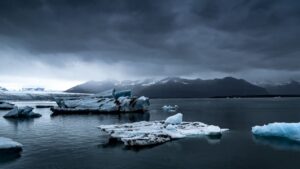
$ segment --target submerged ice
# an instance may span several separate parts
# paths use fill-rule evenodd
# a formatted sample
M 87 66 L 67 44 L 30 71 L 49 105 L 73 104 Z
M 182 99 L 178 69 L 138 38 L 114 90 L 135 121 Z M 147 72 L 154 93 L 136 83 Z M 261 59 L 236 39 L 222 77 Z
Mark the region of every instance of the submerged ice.
M 257 136 L 268 137 L 281 137 L 289 139 L 295 141 L 299 141 L 300 143 L 300 123 L 282 123 L 274 122 L 276 123 L 271 123 L 266 125 L 260 126 L 256 126 L 252 127 L 252 133 Z
M 225 131 L 228 129 L 222 129 L 217 126 L 209 125 L 199 122 L 182 122 L 182 115 L 183 114 L 179 113 L 175 115 L 169 117 L 164 121 L 152 121 L 148 122 L 144 121 L 139 122 L 116 125 L 101 125 L 97 127 L 105 134 L 108 134 L 111 139 L 116 139 L 123 142 L 127 146 L 146 146 L 160 144 L 172 140 L 176 139 L 183 138 L 195 135 L 203 135 L 212 136 L 221 135 L 223 131 Z

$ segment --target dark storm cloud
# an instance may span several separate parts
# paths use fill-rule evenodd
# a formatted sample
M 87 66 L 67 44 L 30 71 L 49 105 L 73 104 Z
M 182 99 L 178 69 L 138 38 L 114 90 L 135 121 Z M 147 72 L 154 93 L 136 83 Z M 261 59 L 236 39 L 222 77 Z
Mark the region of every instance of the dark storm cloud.
M 187 0 L 183 1 L 175 0 L 30 0 L 26 1 L 14 0 L 0 0 L 0 44 L 7 46 L 8 48 L 19 49 L 26 52 L 27 59 L 33 58 L 47 65 L 63 65 L 71 60 L 88 63 L 112 63 L 117 62 L 130 66 L 129 72 L 143 73 L 147 76 L 166 75 L 189 75 L 204 72 L 216 72 L 238 74 L 247 70 L 267 69 L 271 71 L 300 71 L 298 64 L 300 60 L 299 54 L 300 44 L 300 2 L 293 0 Z M 135 64 L 143 65 L 144 71 L 133 68 Z

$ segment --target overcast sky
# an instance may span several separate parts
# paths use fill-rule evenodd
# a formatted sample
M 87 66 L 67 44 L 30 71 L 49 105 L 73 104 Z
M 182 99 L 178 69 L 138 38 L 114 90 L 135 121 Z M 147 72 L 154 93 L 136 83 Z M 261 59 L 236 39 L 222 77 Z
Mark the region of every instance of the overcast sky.
M 242 78 L 257 83 L 270 82 L 274 83 L 292 80 L 300 80 L 300 1 L 294 0 L 25 0 L 0 0 L 0 86 L 14 89 L 29 86 L 42 86 L 50 89 L 63 90 L 82 82 L 89 80 L 96 80 L 115 79 L 119 80 L 132 79 L 159 78 L 170 76 L 176 76 L 207 79 L 231 76 Z

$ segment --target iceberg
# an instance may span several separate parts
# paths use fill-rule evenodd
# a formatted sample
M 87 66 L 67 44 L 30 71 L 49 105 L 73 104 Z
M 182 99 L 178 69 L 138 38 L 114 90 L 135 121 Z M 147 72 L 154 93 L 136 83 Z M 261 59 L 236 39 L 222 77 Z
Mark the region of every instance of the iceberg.
M 174 113 L 178 111 L 179 107 L 178 105 L 170 106 L 172 105 L 165 105 L 162 107 L 163 111 L 167 112 Z
M 24 107 L 15 107 L 11 110 L 5 115 L 2 117 L 7 118 L 34 118 L 41 117 L 41 115 L 37 113 L 34 113 L 32 110 L 34 109 L 31 107 L 28 106 Z
M 0 101 L 0 110 L 5 110 L 12 109 L 16 106 L 13 104 L 7 102 L 1 101 Z
M 300 123 L 282 123 L 274 122 L 276 123 L 271 123 L 266 125 L 260 126 L 256 126 L 252 127 L 252 133 L 257 136 L 268 137 L 280 137 L 289 139 L 295 141 L 299 141 L 300 143 Z
M 222 129 L 217 126 L 208 125 L 200 122 L 182 122 L 182 113 L 177 114 L 169 117 L 164 121 L 151 121 L 149 122 L 145 121 L 115 125 L 102 125 L 98 126 L 102 134 L 108 135 L 110 139 L 114 140 L 118 140 L 124 143 L 125 146 L 148 146 L 160 144 L 176 139 L 180 139 L 183 138 L 197 135 L 208 136 L 222 135 L 222 133 L 229 129 Z
M 22 144 L 12 140 L 12 139 L 7 138 L 3 137 L 0 137 L 0 152 L 18 152 L 22 151 L 23 144 L 22 146 Z
M 143 96 L 136 98 L 128 95 L 131 95 L 131 91 L 123 91 L 117 92 L 113 91 L 114 97 L 104 97 L 98 94 L 92 96 L 76 98 L 59 98 L 56 100 L 58 107 L 51 108 L 53 115 L 60 114 L 83 113 L 112 113 L 133 112 L 144 112 L 148 110 L 150 103 L 149 98 Z

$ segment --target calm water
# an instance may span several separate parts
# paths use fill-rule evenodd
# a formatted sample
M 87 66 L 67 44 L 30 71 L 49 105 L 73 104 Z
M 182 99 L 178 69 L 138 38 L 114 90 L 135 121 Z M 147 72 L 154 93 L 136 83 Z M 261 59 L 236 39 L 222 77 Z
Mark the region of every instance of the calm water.
M 276 139 L 270 140 L 254 138 L 250 131 L 252 126 L 276 121 L 295 122 L 300 122 L 300 99 L 290 98 L 270 99 L 175 99 L 151 100 L 151 110 L 149 114 L 113 116 L 105 115 L 74 115 L 50 117 L 50 109 L 35 109 L 35 112 L 43 114 L 41 118 L 30 120 L 7 120 L 0 117 L 0 136 L 8 137 L 20 142 L 25 146 L 20 158 L 13 157 L 9 158 L 0 157 L 0 169 L 100 169 L 155 169 L 159 168 L 186 169 L 255 169 L 261 168 L 268 169 L 298 169 L 300 165 L 300 144 Z M 179 105 L 185 121 L 199 121 L 232 129 L 219 140 L 209 140 L 205 138 L 189 138 L 170 142 L 156 147 L 138 150 L 126 149 L 122 144 L 106 145 L 106 139 L 100 136 L 97 126 L 101 124 L 110 124 L 130 122 L 145 120 L 161 120 L 172 114 L 162 112 L 161 108 L 164 104 Z M 18 105 L 55 104 L 50 102 L 15 102 Z M 7 111 L 1 111 L 0 116 L 4 115 Z

